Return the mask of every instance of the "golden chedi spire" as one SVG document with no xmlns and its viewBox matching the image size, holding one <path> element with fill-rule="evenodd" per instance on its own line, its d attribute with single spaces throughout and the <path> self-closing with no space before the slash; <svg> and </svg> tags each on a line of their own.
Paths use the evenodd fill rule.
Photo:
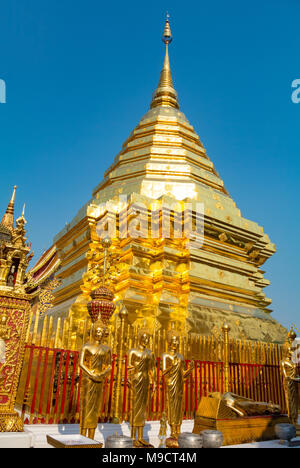
<svg viewBox="0 0 300 468">
<path fill-rule="evenodd" d="M 173 38 L 172 35 L 169 22 L 169 16 L 167 13 L 167 16 L 163 33 L 162 40 L 166 44 L 166 49 L 164 62 L 159 81 L 158 86 L 153 95 L 153 96 L 150 108 L 161 106 L 173 107 L 179 109 L 178 99 L 177 94 L 174 88 L 172 78 L 169 60 L 168 46 L 172 41 Z"/>
<path fill-rule="evenodd" d="M 14 186 L 14 188 L 12 196 L 2 220 L 1 224 L 5 226 L 11 230 L 14 228 L 14 214 L 15 198 L 17 186 Z"/>
</svg>

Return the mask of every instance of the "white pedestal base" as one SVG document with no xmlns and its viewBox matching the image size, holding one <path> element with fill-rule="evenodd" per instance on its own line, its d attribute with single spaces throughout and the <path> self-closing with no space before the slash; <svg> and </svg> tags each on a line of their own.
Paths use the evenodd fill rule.
<svg viewBox="0 0 300 468">
<path fill-rule="evenodd" d="M 24 433 L 11 434 L 0 433 L 0 448 L 5 447 L 19 447 L 18 443 L 22 442 L 18 437 L 23 437 L 23 444 L 25 441 L 25 437 L 30 438 L 30 444 L 28 441 L 26 446 L 32 446 L 35 448 L 54 448 L 47 444 L 46 435 L 65 434 L 80 434 L 80 429 L 79 424 L 58 424 L 51 424 L 47 425 L 43 424 L 27 425 Z M 116 432 L 130 437 L 130 428 L 128 423 L 122 423 L 121 425 L 105 424 L 99 424 L 95 435 L 95 439 L 100 442 L 104 443 L 105 439 Z M 154 447 L 158 447 L 160 442 L 158 438 L 160 425 L 160 421 L 147 421 L 144 432 L 144 438 L 150 442 Z M 229 446 L 224 448 L 236 447 L 237 448 L 287 448 L 284 446 L 279 444 L 278 440 L 274 441 L 271 441 L 252 443 L 235 446 Z M 192 432 L 194 425 L 194 420 L 186 420 L 182 422 L 181 432 Z M 169 426 L 168 428 L 168 432 L 167 436 L 169 436 Z"/>
<path fill-rule="evenodd" d="M 52 448 L 47 442 L 46 435 L 69 434 L 80 434 L 80 429 L 79 424 L 51 424 L 47 425 L 39 424 L 27 426 L 33 435 L 33 444 L 35 448 Z M 104 443 L 106 438 L 110 435 L 112 435 L 116 432 L 130 437 L 130 427 L 128 423 L 123 423 L 121 424 L 99 424 L 95 434 L 95 440 Z M 150 442 L 154 447 L 158 447 L 160 442 L 158 437 L 160 426 L 160 421 L 152 421 L 146 423 L 144 431 L 144 438 Z M 192 432 L 194 424 L 194 420 L 185 420 L 182 425 L 182 432 Z M 169 430 L 168 435 L 169 437 Z"/>
<path fill-rule="evenodd" d="M 0 448 L 29 448 L 33 447 L 33 436 L 31 432 L 26 430 L 24 431 L 26 432 L 19 432 L 14 433 L 10 432 L 0 433 Z"/>
</svg>

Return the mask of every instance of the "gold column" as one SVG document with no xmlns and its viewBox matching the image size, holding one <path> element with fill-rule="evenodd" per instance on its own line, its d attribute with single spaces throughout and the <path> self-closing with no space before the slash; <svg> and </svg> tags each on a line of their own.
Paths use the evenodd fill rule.
<svg viewBox="0 0 300 468">
<path fill-rule="evenodd" d="M 224 361 L 223 379 L 224 387 L 224 392 L 226 393 L 230 391 L 230 340 L 229 335 L 230 329 L 229 324 L 225 323 L 222 328 L 224 347 L 223 361 Z"/>
<path fill-rule="evenodd" d="M 117 364 L 118 364 L 117 369 L 117 376 L 115 400 L 114 416 L 112 420 L 112 424 L 117 424 L 121 423 L 122 416 L 120 412 L 120 404 L 122 385 L 121 386 L 122 376 L 122 366 L 123 362 L 124 344 L 124 339 L 125 323 L 128 316 L 128 312 L 125 306 L 123 305 L 119 313 L 119 317 L 121 322 L 121 328 L 119 345 L 118 349 Z M 126 382 L 123 383 L 126 385 Z"/>
<path fill-rule="evenodd" d="M 56 332 L 54 344 L 54 348 L 58 348 L 59 346 L 59 339 L 61 324 L 61 318 L 58 318 Z"/>
</svg>

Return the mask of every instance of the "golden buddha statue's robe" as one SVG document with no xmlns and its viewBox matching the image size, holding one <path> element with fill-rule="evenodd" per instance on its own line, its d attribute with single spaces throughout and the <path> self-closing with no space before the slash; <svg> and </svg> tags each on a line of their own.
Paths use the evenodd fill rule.
<svg viewBox="0 0 300 468">
<path fill-rule="evenodd" d="M 97 427 L 103 399 L 103 385 L 106 377 L 103 377 L 100 382 L 95 381 L 87 374 L 83 370 L 80 392 L 80 425 L 86 429 L 93 429 Z M 106 370 L 111 364 L 111 352 L 110 348 L 104 345 L 99 345 L 97 346 L 86 344 L 81 351 L 84 355 L 84 362 L 89 371 L 95 373 L 95 377 Z"/>
<path fill-rule="evenodd" d="M 298 412 L 299 396 L 298 383 L 300 379 L 297 373 L 297 365 L 290 360 L 282 360 L 281 365 L 284 376 L 284 388 L 286 404 L 289 418 L 292 424 L 297 424 L 298 418 Z"/>
<path fill-rule="evenodd" d="M 150 386 L 150 376 L 153 372 L 155 367 L 155 361 L 154 354 L 148 349 L 144 349 L 143 351 L 134 349 L 130 351 L 129 364 L 131 368 L 131 375 L 129 379 L 131 391 L 131 406 L 132 410 L 131 419 L 131 427 L 140 427 L 145 425 L 147 414 L 147 408 Z"/>
<path fill-rule="evenodd" d="M 182 422 L 183 416 L 182 408 L 183 398 L 183 394 L 186 370 L 185 372 L 185 364 L 183 356 L 177 353 L 173 355 L 166 352 L 163 356 L 163 362 L 166 362 L 166 367 L 171 369 L 169 371 L 165 376 L 166 394 L 168 413 L 168 422 L 170 426 L 180 426 Z"/>
</svg>

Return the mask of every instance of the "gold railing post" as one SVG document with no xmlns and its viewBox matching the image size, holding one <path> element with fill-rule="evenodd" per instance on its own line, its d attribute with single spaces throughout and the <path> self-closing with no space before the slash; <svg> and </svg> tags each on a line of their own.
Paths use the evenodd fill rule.
<svg viewBox="0 0 300 468">
<path fill-rule="evenodd" d="M 224 363 L 223 370 L 223 379 L 224 391 L 225 393 L 230 391 L 230 339 L 229 335 L 230 329 L 229 324 L 225 323 L 222 328 L 223 338 L 223 365 Z"/>
<path fill-rule="evenodd" d="M 115 398 L 114 415 L 112 421 L 113 424 L 118 424 L 122 422 L 122 415 L 120 411 L 120 402 L 122 390 L 122 370 L 124 347 L 125 335 L 124 337 L 125 325 L 128 316 L 128 312 L 125 306 L 123 305 L 119 313 L 119 316 L 121 323 L 120 340 L 117 347 L 118 353 L 116 360 L 117 360 L 117 377 L 115 394 Z M 126 382 L 123 383 L 126 385 Z"/>
</svg>

